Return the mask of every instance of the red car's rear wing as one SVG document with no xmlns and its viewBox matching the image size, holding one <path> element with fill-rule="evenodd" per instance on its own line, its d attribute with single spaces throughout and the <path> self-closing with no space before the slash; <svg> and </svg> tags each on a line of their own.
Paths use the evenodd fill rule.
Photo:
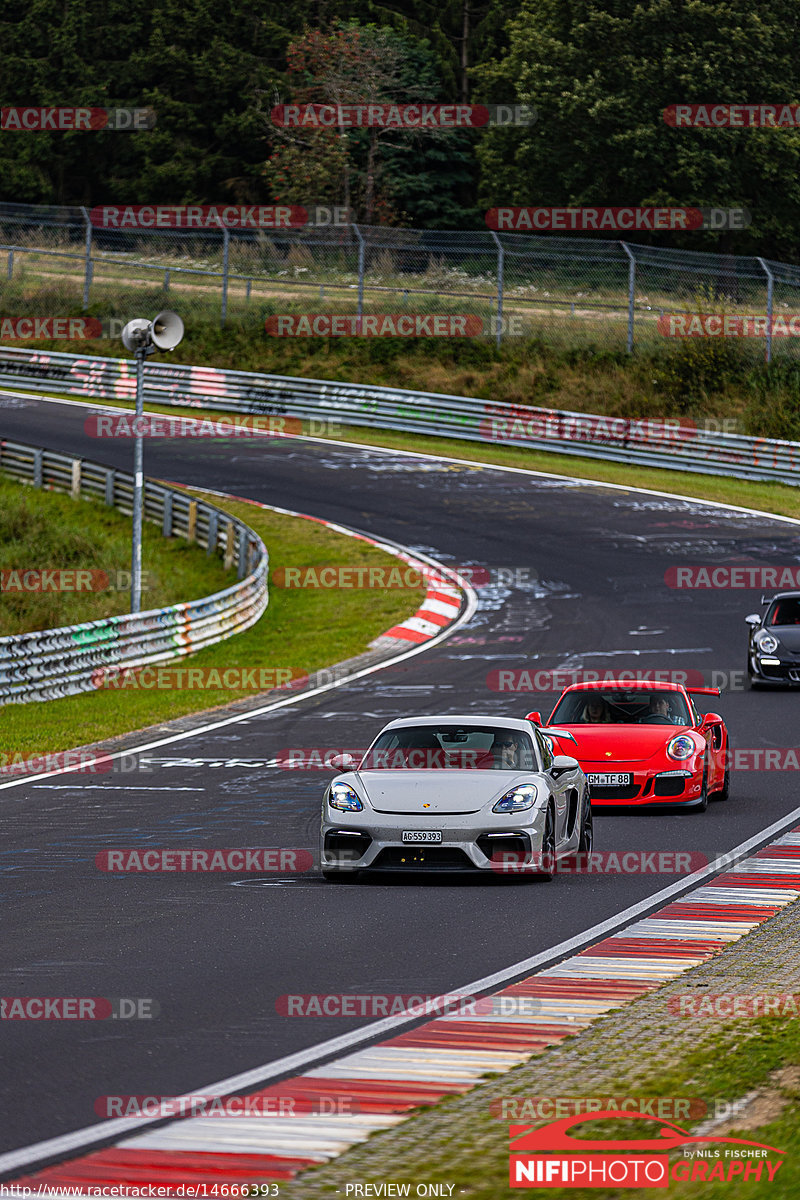
<svg viewBox="0 0 800 1200">
<path fill-rule="evenodd" d="M 706 695 L 714 695 L 718 696 L 721 694 L 719 688 L 715 687 L 686 687 L 685 689 L 687 693 L 691 694 Z"/>
</svg>

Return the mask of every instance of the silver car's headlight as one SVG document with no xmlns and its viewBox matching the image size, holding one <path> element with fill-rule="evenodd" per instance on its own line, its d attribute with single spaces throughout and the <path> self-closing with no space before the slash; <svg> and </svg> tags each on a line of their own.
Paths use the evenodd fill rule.
<svg viewBox="0 0 800 1200">
<path fill-rule="evenodd" d="M 773 654 L 778 648 L 779 644 L 778 640 L 773 634 L 763 631 L 756 634 L 754 641 L 759 651 L 768 655 Z"/>
<path fill-rule="evenodd" d="M 329 802 L 332 807 L 343 811 L 363 811 L 363 805 L 361 800 L 353 789 L 348 784 L 341 782 L 335 782 L 330 786 Z"/>
<path fill-rule="evenodd" d="M 535 802 L 538 794 L 534 784 L 523 784 L 512 789 L 494 804 L 492 811 L 498 813 L 516 813 L 531 808 Z"/>
</svg>

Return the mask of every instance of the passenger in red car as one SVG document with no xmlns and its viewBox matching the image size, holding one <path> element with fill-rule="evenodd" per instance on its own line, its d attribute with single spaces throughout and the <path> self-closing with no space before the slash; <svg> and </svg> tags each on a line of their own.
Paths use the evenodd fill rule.
<svg viewBox="0 0 800 1200">
<path fill-rule="evenodd" d="M 582 722 L 591 724 L 606 723 L 610 723 L 612 719 L 608 705 L 602 696 L 592 696 L 584 707 L 581 718 Z"/>
</svg>

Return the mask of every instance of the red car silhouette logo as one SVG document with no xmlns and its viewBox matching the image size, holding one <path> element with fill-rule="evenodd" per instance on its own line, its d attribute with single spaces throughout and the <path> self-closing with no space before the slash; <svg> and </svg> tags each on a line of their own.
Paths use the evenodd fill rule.
<svg viewBox="0 0 800 1200">
<path fill-rule="evenodd" d="M 746 1139 L 725 1137 L 710 1134 L 696 1136 L 669 1122 L 659 1121 L 661 1128 L 657 1137 L 632 1140 L 591 1139 L 570 1136 L 567 1131 L 573 1126 L 600 1120 L 642 1120 L 653 1123 L 653 1117 L 646 1114 L 626 1111 L 612 1110 L 571 1116 L 538 1128 L 527 1125 L 511 1125 L 509 1131 L 510 1153 L 531 1153 L 557 1151 L 580 1152 L 591 1150 L 665 1151 L 684 1144 L 710 1142 L 752 1146 L 779 1154 L 786 1153 L 774 1147 Z"/>
</svg>

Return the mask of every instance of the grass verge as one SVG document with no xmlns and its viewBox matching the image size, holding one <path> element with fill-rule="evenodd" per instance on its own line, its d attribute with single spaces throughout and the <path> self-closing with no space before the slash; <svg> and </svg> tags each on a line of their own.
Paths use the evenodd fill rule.
<svg viewBox="0 0 800 1200">
<path fill-rule="evenodd" d="M 296 673 L 310 673 L 365 651 L 370 641 L 415 611 L 424 592 L 420 587 L 390 590 L 332 590 L 287 589 L 270 585 L 270 603 L 263 617 L 250 629 L 179 662 L 193 667 L 249 670 L 254 667 L 289 668 Z M 191 713 L 227 704 L 257 693 L 222 688 L 197 690 L 145 690 L 129 687 L 101 690 L 45 703 L 9 705 L 3 707 L 3 754 L 38 755 L 96 742 Z M 333 562 L 351 566 L 395 566 L 396 560 L 382 551 L 304 519 L 284 516 L 249 504 L 210 497 L 219 507 L 239 517 L 259 533 L 270 551 L 270 576 L 288 566 L 307 565 L 320 566 Z M 143 558 L 144 571 L 149 569 L 148 557 Z"/>
</svg>

